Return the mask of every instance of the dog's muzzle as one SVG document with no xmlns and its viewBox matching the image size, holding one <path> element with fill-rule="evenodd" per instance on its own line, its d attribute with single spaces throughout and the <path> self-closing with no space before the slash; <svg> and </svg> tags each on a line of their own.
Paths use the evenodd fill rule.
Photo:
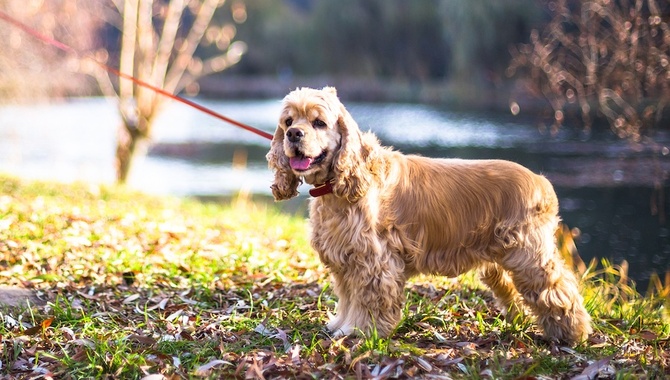
<svg viewBox="0 0 670 380">
<path fill-rule="evenodd" d="M 327 155 L 327 151 L 324 150 L 322 153 L 315 157 L 306 156 L 298 151 L 296 151 L 296 155 L 289 158 L 289 163 L 292 169 L 299 171 L 304 171 L 315 165 L 319 164 L 325 159 Z"/>
</svg>

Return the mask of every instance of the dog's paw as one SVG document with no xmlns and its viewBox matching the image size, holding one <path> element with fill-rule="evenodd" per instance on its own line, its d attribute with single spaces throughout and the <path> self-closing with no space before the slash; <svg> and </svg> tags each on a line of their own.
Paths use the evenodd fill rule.
<svg viewBox="0 0 670 380">
<path fill-rule="evenodd" d="M 346 336 L 352 335 L 355 331 L 355 327 L 346 323 L 339 318 L 336 317 L 327 324 L 327 329 L 330 331 L 333 338 L 340 338 Z"/>
<path fill-rule="evenodd" d="M 344 326 L 334 330 L 330 330 L 333 338 L 341 338 L 347 336 L 353 335 L 355 331 L 355 328 L 350 326 Z"/>
<path fill-rule="evenodd" d="M 340 329 L 340 327 L 343 323 L 343 321 L 338 317 L 334 317 L 327 323 L 326 327 L 328 331 L 333 332 L 334 332 Z"/>
<path fill-rule="evenodd" d="M 335 330 L 334 331 L 329 329 L 330 330 L 328 330 L 332 339 L 338 339 L 343 337 L 346 336 L 343 332 L 343 331 L 339 329 Z"/>
</svg>

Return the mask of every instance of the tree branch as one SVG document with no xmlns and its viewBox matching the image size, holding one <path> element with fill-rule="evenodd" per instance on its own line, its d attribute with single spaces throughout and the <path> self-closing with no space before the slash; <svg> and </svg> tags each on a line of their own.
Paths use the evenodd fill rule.
<svg viewBox="0 0 670 380">
<path fill-rule="evenodd" d="M 215 10 L 223 4 L 223 1 L 217 0 L 204 0 L 197 13 L 196 18 L 187 36 L 183 46 L 180 50 L 173 64 L 169 69 L 166 75 L 166 79 L 164 88 L 168 91 L 174 93 L 184 87 L 179 87 L 182 81 L 182 77 L 187 69 L 198 46 L 203 37 L 207 27 L 211 21 Z"/>
</svg>

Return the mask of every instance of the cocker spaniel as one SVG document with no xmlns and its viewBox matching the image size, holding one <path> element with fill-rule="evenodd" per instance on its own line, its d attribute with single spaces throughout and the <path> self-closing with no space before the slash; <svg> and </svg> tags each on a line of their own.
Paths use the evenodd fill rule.
<svg viewBox="0 0 670 380">
<path fill-rule="evenodd" d="M 479 270 L 482 280 L 492 291 L 502 312 L 510 319 L 529 308 L 546 337 L 573 344 L 591 334 L 590 317 L 583 305 L 575 275 L 565 264 L 557 252 L 554 235 L 558 222 L 558 201 L 552 186 L 548 180 L 513 162 L 497 160 L 432 159 L 414 155 L 406 155 L 382 146 L 371 132 L 363 133 L 339 100 L 333 87 L 320 89 L 300 88 L 291 92 L 283 99 L 283 109 L 267 158 L 275 177 L 271 189 L 276 200 L 285 200 L 298 195 L 297 188 L 303 181 L 314 186 L 310 206 L 311 244 L 332 274 L 335 292 L 339 299 L 335 316 L 326 326 L 336 335 L 348 335 L 356 332 L 369 333 L 375 328 L 381 337 L 390 334 L 400 320 L 405 299 L 404 286 L 408 278 L 420 273 L 456 276 L 472 269 Z"/>
</svg>

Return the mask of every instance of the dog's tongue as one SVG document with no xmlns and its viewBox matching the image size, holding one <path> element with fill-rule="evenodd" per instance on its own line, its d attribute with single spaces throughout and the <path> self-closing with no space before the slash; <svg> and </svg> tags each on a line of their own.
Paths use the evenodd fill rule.
<svg viewBox="0 0 670 380">
<path fill-rule="evenodd" d="M 290 165 L 292 169 L 300 170 L 304 170 L 308 169 L 312 161 L 312 159 L 308 157 L 291 157 L 290 160 Z"/>
</svg>

